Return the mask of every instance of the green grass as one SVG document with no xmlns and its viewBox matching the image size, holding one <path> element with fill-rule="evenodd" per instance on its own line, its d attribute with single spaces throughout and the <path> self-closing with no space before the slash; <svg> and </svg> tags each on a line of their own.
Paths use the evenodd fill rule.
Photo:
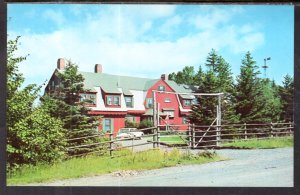
<svg viewBox="0 0 300 195">
<path fill-rule="evenodd" d="M 184 137 L 183 135 L 183 138 L 183 139 L 181 137 L 177 135 L 173 135 L 175 136 L 165 137 L 160 137 L 160 142 L 163 142 L 169 144 L 186 144 L 186 142 L 184 140 L 183 141 Z"/>
<path fill-rule="evenodd" d="M 253 140 L 237 140 L 233 142 L 229 143 L 225 143 L 221 145 L 224 147 L 234 147 L 238 148 L 261 149 L 278 148 L 289 147 L 293 147 L 294 143 L 294 138 L 292 137 L 280 137 L 276 138 L 272 138 L 263 140 L 251 139 Z"/>
<path fill-rule="evenodd" d="M 90 156 L 72 159 L 57 163 L 53 165 L 40 165 L 28 167 L 24 167 L 7 177 L 7 184 L 10 185 L 46 182 L 71 178 L 77 178 L 87 176 L 92 176 L 104 174 L 122 170 L 146 170 L 174 166 L 181 164 L 185 165 L 188 164 L 199 164 L 222 160 L 226 160 L 214 153 L 204 152 L 194 155 L 190 154 L 189 152 L 181 153 L 175 148 L 172 152 L 165 152 L 158 150 L 152 150 L 136 153 L 131 152 L 128 150 L 118 151 L 118 154 L 123 156 L 112 158 L 108 156 Z"/>
</svg>

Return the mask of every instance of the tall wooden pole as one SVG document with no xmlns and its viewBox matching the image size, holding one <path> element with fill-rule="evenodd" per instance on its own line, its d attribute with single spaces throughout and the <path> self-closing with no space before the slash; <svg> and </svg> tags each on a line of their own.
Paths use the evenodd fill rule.
<svg viewBox="0 0 300 195">
<path fill-rule="evenodd" d="M 221 136 L 220 137 L 221 133 L 221 95 L 218 95 L 218 99 L 217 114 L 217 146 L 221 145 L 220 144 Z"/>
<path fill-rule="evenodd" d="M 156 102 L 155 91 L 152 91 L 153 103 L 153 109 L 152 107 L 153 111 L 153 121 L 154 127 L 157 127 L 157 120 L 156 115 L 157 117 L 156 112 Z"/>
<path fill-rule="evenodd" d="M 160 109 L 160 103 L 157 103 L 157 112 L 156 110 L 157 118 L 157 125 L 160 125 L 160 121 L 159 117 L 160 117 L 159 113 Z"/>
</svg>

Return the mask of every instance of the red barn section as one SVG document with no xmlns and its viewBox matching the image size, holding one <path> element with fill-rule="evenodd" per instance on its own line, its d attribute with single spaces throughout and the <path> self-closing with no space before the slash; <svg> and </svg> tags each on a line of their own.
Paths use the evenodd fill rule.
<svg viewBox="0 0 300 195">
<path fill-rule="evenodd" d="M 182 130 L 186 129 L 187 125 L 183 125 L 183 120 L 184 120 L 184 115 L 180 114 L 179 106 L 180 108 L 179 102 L 180 100 L 178 95 L 169 93 L 163 93 L 166 92 L 175 92 L 165 81 L 164 79 L 161 79 L 150 88 L 147 93 L 145 101 L 145 106 L 147 109 L 147 99 L 149 98 L 153 98 L 153 91 L 162 91 L 160 92 L 155 92 L 155 102 L 157 103 L 160 114 L 161 115 L 160 120 L 160 125 L 182 125 L 184 126 L 180 127 L 176 127 L 178 128 Z M 147 111 L 152 109 L 153 108 L 148 108 Z"/>
</svg>

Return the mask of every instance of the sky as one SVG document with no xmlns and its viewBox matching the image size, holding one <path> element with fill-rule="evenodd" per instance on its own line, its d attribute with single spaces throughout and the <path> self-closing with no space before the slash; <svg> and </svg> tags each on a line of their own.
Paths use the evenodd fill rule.
<svg viewBox="0 0 300 195">
<path fill-rule="evenodd" d="M 95 64 L 103 64 L 103 73 L 151 78 L 160 78 L 160 75 L 180 71 L 186 66 L 194 66 L 197 71 L 200 66 L 204 68 L 207 55 L 213 48 L 229 63 L 235 78 L 239 74 L 241 62 L 246 52 L 250 51 L 261 72 L 261 77 L 265 77 L 262 67 L 266 58 L 271 56 L 271 60 L 267 61 L 267 78 L 274 79 L 277 84 L 282 84 L 284 75 L 288 74 L 293 75 L 294 63 L 294 13 L 292 5 L 168 5 L 129 5 L 77 4 L 8 4 L 8 40 L 21 35 L 19 49 L 17 55 L 29 55 L 26 61 L 21 64 L 19 69 L 24 75 L 26 84 L 34 83 L 41 84 L 47 79 L 49 80 L 56 66 L 57 59 L 62 57 L 76 63 L 81 71 L 93 72 Z"/>
</svg>

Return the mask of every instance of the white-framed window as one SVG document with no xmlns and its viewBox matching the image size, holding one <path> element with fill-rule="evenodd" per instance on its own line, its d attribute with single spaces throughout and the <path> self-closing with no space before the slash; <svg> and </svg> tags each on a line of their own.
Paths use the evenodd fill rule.
<svg viewBox="0 0 300 195">
<path fill-rule="evenodd" d="M 119 106 L 120 104 L 120 96 L 113 95 L 110 95 L 106 96 L 106 104 L 110 106 Z"/>
<path fill-rule="evenodd" d="M 153 98 L 147 98 L 146 101 L 146 108 L 153 108 Z"/>
<path fill-rule="evenodd" d="M 198 98 L 194 98 L 192 101 L 192 105 L 200 104 L 199 103 Z"/>
<path fill-rule="evenodd" d="M 185 116 L 183 116 L 182 119 L 182 124 L 188 124 L 189 122 L 188 118 Z"/>
<path fill-rule="evenodd" d="M 171 101 L 171 99 L 169 98 L 165 98 L 164 102 L 166 103 L 170 103 Z"/>
<path fill-rule="evenodd" d="M 96 94 L 80 94 L 80 101 L 83 102 L 84 101 L 89 104 L 89 103 L 92 104 L 96 104 Z"/>
<path fill-rule="evenodd" d="M 131 122 L 135 122 L 135 117 L 131 115 L 126 115 L 125 118 L 126 120 Z"/>
<path fill-rule="evenodd" d="M 184 99 L 183 101 L 183 105 L 186 106 L 191 106 L 191 102 L 193 102 L 189 99 Z"/>
<path fill-rule="evenodd" d="M 90 100 L 92 104 L 96 104 L 96 95 L 94 94 L 90 94 Z"/>
<path fill-rule="evenodd" d="M 174 118 L 174 110 L 164 110 L 163 113 L 167 115 L 171 118 Z"/>
<path fill-rule="evenodd" d="M 113 119 L 108 118 L 104 118 L 103 121 L 103 131 L 104 133 L 108 132 L 112 132 L 113 128 Z"/>
<path fill-rule="evenodd" d="M 120 105 L 120 97 L 118 96 L 114 96 L 113 100 L 114 98 L 113 104 L 116 105 Z"/>
<path fill-rule="evenodd" d="M 158 91 L 165 91 L 165 86 L 161 85 L 158 86 Z"/>
<path fill-rule="evenodd" d="M 124 96 L 126 105 L 126 107 L 132 108 L 133 106 L 133 97 L 131 96 Z"/>
</svg>

